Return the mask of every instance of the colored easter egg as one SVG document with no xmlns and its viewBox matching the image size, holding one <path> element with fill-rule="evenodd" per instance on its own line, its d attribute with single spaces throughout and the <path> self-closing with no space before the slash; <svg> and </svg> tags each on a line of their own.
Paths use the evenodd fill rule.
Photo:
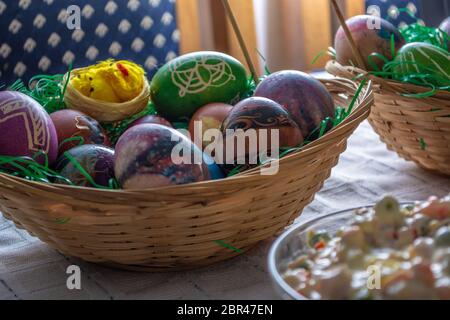
<svg viewBox="0 0 450 320">
<path fill-rule="evenodd" d="M 405 43 L 403 38 L 397 28 L 392 24 L 386 20 L 379 17 L 366 15 L 358 15 L 347 20 L 346 23 L 349 28 L 356 45 L 360 52 L 367 68 L 373 71 L 377 69 L 381 69 L 386 62 L 384 60 L 374 56 L 370 59 L 369 58 L 374 52 L 382 55 L 389 61 L 393 60 L 391 45 L 391 38 L 393 35 L 396 51 Z M 348 40 L 342 27 L 340 27 L 336 33 L 335 40 L 336 60 L 343 65 L 358 65 Z"/>
<path fill-rule="evenodd" d="M 59 155 L 66 151 L 81 144 L 94 144 L 110 146 L 109 140 L 105 132 L 101 126 L 96 120 L 85 114 L 75 110 L 65 109 L 52 113 L 50 116 L 55 126 L 58 137 L 59 149 Z M 74 137 L 79 137 L 83 138 L 83 141 L 76 140 L 64 141 Z"/>
<path fill-rule="evenodd" d="M 69 180 L 74 184 L 78 186 L 93 187 L 94 185 L 90 182 L 88 177 L 77 167 L 76 163 L 78 163 L 93 180 L 97 185 L 106 187 L 109 186 L 110 180 L 114 178 L 114 150 L 110 148 L 100 145 L 90 144 L 76 147 L 71 149 L 59 157 L 56 167 L 61 176 Z M 57 179 L 56 183 L 65 184 L 69 184 L 68 182 L 62 179 Z M 73 158 L 73 163 L 71 160 Z"/>
<path fill-rule="evenodd" d="M 189 132 L 192 140 L 202 149 L 208 145 L 210 141 L 203 140 L 204 134 L 207 130 L 211 129 L 215 129 L 220 130 L 223 122 L 229 114 L 233 107 L 232 105 L 221 103 L 212 103 L 204 106 L 199 109 L 195 113 L 192 117 L 189 124 Z M 195 129 L 197 125 L 198 130 L 197 135 Z M 199 129 L 201 124 L 201 132 Z M 199 137 L 196 136 L 201 134 L 201 136 Z"/>
<path fill-rule="evenodd" d="M 0 155 L 9 156 L 25 156 L 32 157 L 36 155 L 40 152 L 44 152 L 47 156 L 49 163 L 53 164 L 57 157 L 58 143 L 57 134 L 53 123 L 50 117 L 41 105 L 33 99 L 21 93 L 12 91 L 2 91 L 0 94 Z M 45 156 L 40 155 L 35 158 L 42 165 L 45 161 Z"/>
<path fill-rule="evenodd" d="M 326 117 L 333 118 L 335 115 L 334 100 L 326 88 L 320 81 L 305 73 L 298 71 L 287 70 L 274 73 L 263 80 L 256 89 L 255 96 L 261 96 L 272 100 L 283 106 L 289 113 L 300 129 L 304 138 L 312 139 L 316 137 L 322 122 Z M 331 121 L 329 127 L 331 129 Z"/>
<path fill-rule="evenodd" d="M 140 118 L 131 123 L 128 127 L 129 128 L 142 124 L 158 124 L 163 125 L 168 127 L 173 128 L 172 124 L 168 121 L 162 117 L 154 115 L 148 115 Z"/>
<path fill-rule="evenodd" d="M 143 124 L 128 129 L 120 138 L 116 146 L 115 165 L 115 173 L 119 183 L 124 189 L 142 189 L 192 183 L 202 181 L 209 180 L 210 176 L 208 168 L 203 159 L 203 152 L 185 136 L 176 130 L 157 124 Z M 182 152 L 186 159 L 182 159 L 181 154 Z"/>
<path fill-rule="evenodd" d="M 450 37 L 450 22 L 450 17 L 448 17 L 440 24 L 439 28 L 448 34 L 448 36 Z M 448 38 L 447 47 L 448 51 L 450 51 L 450 38 L 449 39 Z"/>
<path fill-rule="evenodd" d="M 402 47 L 396 55 L 394 67 L 395 78 L 398 80 L 404 80 L 408 75 L 415 74 L 423 75 L 428 74 L 432 76 L 423 80 L 423 84 L 427 84 L 439 86 L 450 86 L 450 53 L 436 46 L 427 43 L 417 42 L 413 42 Z"/>
<path fill-rule="evenodd" d="M 218 52 L 196 52 L 181 56 L 171 61 L 159 69 L 152 80 L 150 91 L 151 91 L 151 98 L 159 114 L 170 120 L 186 119 L 191 117 L 199 108 L 209 103 L 215 102 L 232 103 L 239 100 L 239 97 L 246 92 L 247 86 L 247 77 L 245 68 L 239 61 L 232 57 Z"/>
<path fill-rule="evenodd" d="M 443 23 L 441 23 L 439 28 L 444 31 L 448 34 L 450 35 L 450 17 L 447 17 L 446 19 L 441 22 Z"/>
<path fill-rule="evenodd" d="M 261 97 L 252 97 L 239 102 L 231 111 L 229 115 L 223 123 L 222 130 L 224 137 L 224 164 L 223 169 L 228 170 L 230 165 L 239 164 L 239 159 L 245 160 L 245 164 L 255 164 L 255 159 L 260 159 L 260 154 L 274 149 L 294 147 L 299 146 L 303 141 L 303 137 L 299 128 L 288 112 L 279 104 L 269 99 Z M 249 134 L 249 130 L 254 130 L 254 141 L 239 139 L 239 131 Z M 278 141 L 271 140 L 273 130 L 278 131 Z M 231 143 L 235 147 L 231 149 L 227 146 Z M 233 153 L 228 152 L 234 149 Z M 264 139 L 266 143 L 262 143 Z"/>
</svg>

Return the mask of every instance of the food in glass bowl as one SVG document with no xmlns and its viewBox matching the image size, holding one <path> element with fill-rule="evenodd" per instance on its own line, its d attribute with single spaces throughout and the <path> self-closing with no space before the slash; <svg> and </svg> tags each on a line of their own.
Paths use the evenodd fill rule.
<svg viewBox="0 0 450 320">
<path fill-rule="evenodd" d="M 305 245 L 287 263 L 285 269 L 281 274 L 284 281 L 301 296 L 312 299 L 450 299 L 450 196 L 442 199 L 430 198 L 428 202 L 402 207 L 397 200 L 391 197 L 386 197 L 372 208 L 359 209 L 353 212 L 342 227 L 332 234 L 329 230 L 311 229 L 306 231 Z"/>
</svg>

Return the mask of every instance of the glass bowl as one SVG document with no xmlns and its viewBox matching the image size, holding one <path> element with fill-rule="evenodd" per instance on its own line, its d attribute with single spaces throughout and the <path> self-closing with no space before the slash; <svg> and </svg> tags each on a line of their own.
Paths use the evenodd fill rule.
<svg viewBox="0 0 450 320">
<path fill-rule="evenodd" d="M 375 205 L 369 205 L 337 212 L 325 215 L 309 220 L 294 227 L 288 230 L 284 233 L 275 241 L 270 250 L 268 258 L 268 262 L 269 272 L 275 289 L 282 299 L 289 300 L 308 300 L 309 298 L 300 294 L 284 281 L 282 276 L 287 269 L 287 265 L 297 257 L 308 249 L 307 242 L 307 235 L 309 230 L 324 230 L 333 235 L 343 226 L 349 222 L 354 215 L 355 210 L 368 209 L 372 209 Z M 402 203 L 402 206 L 412 205 L 412 203 Z"/>
</svg>

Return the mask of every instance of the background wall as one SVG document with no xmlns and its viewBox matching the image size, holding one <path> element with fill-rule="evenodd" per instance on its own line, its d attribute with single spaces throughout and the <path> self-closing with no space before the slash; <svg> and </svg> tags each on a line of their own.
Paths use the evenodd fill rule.
<svg viewBox="0 0 450 320">
<path fill-rule="evenodd" d="M 329 46 L 333 46 L 334 35 L 339 25 L 335 14 L 331 6 L 330 0 L 230 0 L 254 61 L 258 61 L 262 73 L 266 63 L 270 71 L 274 71 L 291 68 L 309 71 L 323 68 L 328 58 L 324 56 L 313 64 L 312 62 L 319 53 L 326 51 Z M 242 53 L 223 11 L 221 1 L 215 0 L 182 0 L 178 2 L 185 4 L 190 2 L 197 7 L 200 19 L 199 26 L 201 36 L 198 41 L 202 49 L 209 50 L 217 50 L 227 52 L 235 56 L 244 62 Z M 384 10 L 383 15 L 387 15 L 387 8 L 391 4 L 401 8 L 412 2 L 418 7 L 422 18 L 429 26 L 437 26 L 443 19 L 449 15 L 450 0 L 338 0 L 345 16 L 349 17 L 366 13 L 366 4 L 379 4 Z M 192 20 L 186 18 L 186 23 L 188 27 L 192 24 Z"/>
</svg>

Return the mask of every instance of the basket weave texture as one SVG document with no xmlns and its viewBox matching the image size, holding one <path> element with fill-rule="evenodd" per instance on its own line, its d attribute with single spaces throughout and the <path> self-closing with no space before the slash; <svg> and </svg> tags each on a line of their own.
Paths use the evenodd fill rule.
<svg viewBox="0 0 450 320">
<path fill-rule="evenodd" d="M 14 221 L 19 228 L 23 228 L 62 253 L 89 261 L 129 270 L 150 271 L 167 271 L 197 268 L 230 258 L 244 252 L 261 241 L 272 237 L 280 232 L 297 218 L 305 206 L 309 204 L 331 173 L 331 168 L 338 163 L 339 155 L 346 149 L 347 139 L 363 120 L 368 117 L 373 100 L 372 84 L 368 83 L 359 96 L 351 114 L 339 125 L 322 137 L 302 149 L 279 160 L 279 173 L 273 176 L 261 175 L 257 168 L 227 179 L 203 182 L 194 184 L 144 190 L 104 190 L 38 183 L 0 173 L 0 209 L 6 217 Z M 337 105 L 348 106 L 357 89 L 357 84 L 346 79 L 321 80 L 333 95 Z M 240 250 L 233 250 L 220 245 L 219 240 Z M 69 220 L 64 223 L 57 223 L 61 220 Z"/>
<path fill-rule="evenodd" d="M 390 150 L 394 151 L 402 158 L 413 161 L 421 167 L 445 175 L 450 175 L 450 91 L 437 91 L 434 96 L 423 98 L 407 97 L 401 94 L 410 94 L 425 93 L 431 89 L 391 80 L 382 79 L 378 77 L 370 76 L 374 83 L 375 102 L 369 117 L 370 124 Z M 335 61 L 330 61 L 326 67 L 327 71 L 336 76 L 354 80 L 355 75 L 366 74 L 363 70 L 348 66 L 343 66 Z"/>
<path fill-rule="evenodd" d="M 127 119 L 143 110 L 148 105 L 150 94 L 150 87 L 147 79 L 144 75 L 144 85 L 139 95 L 132 100 L 121 103 L 115 103 L 96 100 L 85 96 L 81 93 L 69 82 L 66 89 L 64 97 L 66 105 L 70 108 L 80 111 L 88 115 L 101 122 L 113 122 Z M 73 69 L 70 75 L 71 79 L 77 76 L 88 68 Z M 67 73 L 64 78 L 65 83 L 68 75 Z"/>
</svg>

